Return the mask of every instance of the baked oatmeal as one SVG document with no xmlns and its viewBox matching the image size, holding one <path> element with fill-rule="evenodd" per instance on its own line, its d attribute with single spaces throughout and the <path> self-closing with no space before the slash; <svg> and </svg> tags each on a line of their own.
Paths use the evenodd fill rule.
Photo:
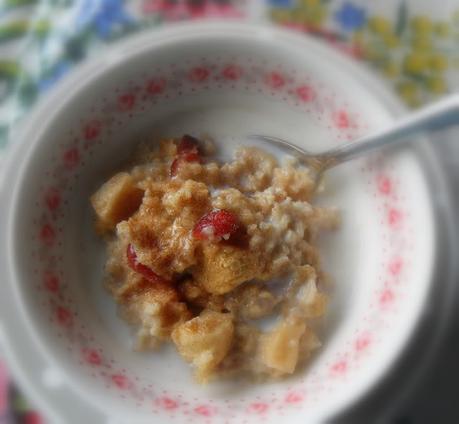
<svg viewBox="0 0 459 424">
<path fill-rule="evenodd" d="M 292 373 L 321 345 L 313 329 L 315 320 L 325 313 L 327 303 L 317 248 L 313 245 L 319 232 L 337 226 L 336 211 L 313 206 L 314 182 L 308 170 L 291 160 L 280 165 L 272 155 L 256 148 L 240 148 L 231 162 L 221 163 L 211 160 L 213 145 L 185 134 L 180 140 L 163 140 L 157 149 L 143 149 L 135 166 L 110 178 L 90 199 L 96 214 L 96 229 L 106 239 L 108 248 L 107 287 L 120 307 L 122 317 L 137 329 L 137 345 L 139 349 L 153 349 L 163 342 L 172 341 L 181 356 L 194 367 L 196 379 L 202 383 L 215 376 L 242 374 L 263 377 L 281 377 Z M 273 318 L 274 324 L 266 330 L 266 318 Z"/>
</svg>

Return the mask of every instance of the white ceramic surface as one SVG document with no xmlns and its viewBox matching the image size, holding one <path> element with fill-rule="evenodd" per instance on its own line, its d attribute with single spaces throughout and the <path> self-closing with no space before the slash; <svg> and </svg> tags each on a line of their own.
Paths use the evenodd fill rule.
<svg viewBox="0 0 459 424">
<path fill-rule="evenodd" d="M 115 307 L 101 285 L 104 252 L 102 243 L 94 236 L 88 198 L 101 181 L 118 168 L 143 137 L 178 136 L 185 132 L 211 135 L 229 154 L 247 133 L 265 133 L 293 140 L 311 150 L 325 148 L 392 121 L 392 113 L 371 91 L 371 84 L 378 84 L 351 63 L 313 41 L 275 29 L 234 24 L 203 24 L 173 28 L 136 38 L 107 53 L 105 57 L 81 68 L 38 107 L 23 133 L 6 171 L 6 185 L 2 187 L 2 233 L 1 249 L 5 281 L 0 290 L 0 331 L 15 372 L 38 402 L 57 420 L 68 423 L 95 422 L 214 422 L 323 422 L 355 402 L 382 378 L 405 347 L 422 314 L 431 283 L 435 227 L 424 173 L 412 151 L 402 150 L 344 165 L 330 172 L 320 203 L 337 206 L 342 212 L 342 229 L 323 240 L 324 266 L 334 279 L 331 308 L 320 335 L 324 345 L 305 371 L 286 381 L 259 385 L 231 381 L 200 387 L 193 382 L 189 369 L 170 348 L 156 353 L 134 353 L 129 328 L 117 317 Z"/>
</svg>

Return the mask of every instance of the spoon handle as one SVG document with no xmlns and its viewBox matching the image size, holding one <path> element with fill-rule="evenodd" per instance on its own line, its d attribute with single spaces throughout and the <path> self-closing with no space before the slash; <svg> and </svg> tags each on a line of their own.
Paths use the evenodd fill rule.
<svg viewBox="0 0 459 424">
<path fill-rule="evenodd" d="M 355 158 L 376 149 L 386 146 L 398 144 L 409 141 L 415 141 L 411 137 L 424 132 L 447 127 L 455 124 L 459 124 L 459 94 L 455 94 L 449 96 L 444 99 L 430 105 L 410 114 L 388 128 L 361 138 L 353 142 L 330 150 L 316 157 L 323 163 L 329 164 L 330 167 Z"/>
</svg>

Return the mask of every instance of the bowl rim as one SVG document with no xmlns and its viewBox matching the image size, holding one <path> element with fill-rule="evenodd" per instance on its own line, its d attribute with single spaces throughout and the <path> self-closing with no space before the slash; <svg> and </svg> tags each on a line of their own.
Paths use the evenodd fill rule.
<svg viewBox="0 0 459 424">
<path fill-rule="evenodd" d="M 298 34 L 270 25 L 260 25 L 222 21 L 215 21 L 203 23 L 181 23 L 139 34 L 109 48 L 103 57 L 95 58 L 79 66 L 39 102 L 16 138 L 18 139 L 11 148 L 3 170 L 3 180 L 0 179 L 0 198 L 4 204 L 11 205 L 14 190 L 8 190 L 5 183 L 7 175 L 16 176 L 21 175 L 27 167 L 32 152 L 41 139 L 42 130 L 37 132 L 38 122 L 44 128 L 43 123 L 52 119 L 47 112 L 49 106 L 64 101 L 71 101 L 75 93 L 88 82 L 107 72 L 111 68 L 133 56 L 168 41 L 179 40 L 193 35 L 210 36 L 217 34 L 230 39 L 237 38 L 240 34 L 264 38 L 272 38 L 300 46 L 311 46 L 317 50 L 325 57 L 339 63 L 373 93 L 377 99 L 384 99 L 381 103 L 392 108 L 393 115 L 406 112 L 399 100 L 384 87 L 379 79 L 357 64 L 313 38 Z M 447 280 L 451 282 L 458 269 L 453 269 L 451 264 L 440 263 L 447 260 L 447 255 L 439 255 L 453 244 L 452 230 L 452 209 L 448 194 L 451 190 L 447 187 L 445 175 L 438 161 L 436 153 L 428 145 L 416 148 L 421 161 L 426 164 L 425 172 L 429 173 L 430 191 L 434 185 L 436 191 L 443 194 L 443 207 L 440 209 L 434 205 L 434 226 L 438 227 L 436 233 L 436 248 L 434 252 L 434 271 L 431 286 L 440 272 L 449 273 Z M 0 337 L 6 348 L 6 356 L 14 374 L 22 384 L 31 399 L 42 406 L 50 416 L 56 415 L 48 398 L 35 386 L 31 385 L 29 376 L 23 372 L 25 358 L 18 354 L 19 332 L 13 332 L 5 326 L 0 328 Z M 9 225 L 15 212 L 11 208 L 4 208 L 0 217 L 0 232 L 2 236 L 0 247 L 4 252 L 0 259 L 2 267 L 9 275 L 9 284 L 3 285 L 2 290 L 15 292 L 13 273 L 13 259 L 6 235 L 13 236 Z M 353 402 L 334 411 L 337 417 L 357 404 L 361 404 L 368 392 L 372 392 L 383 383 L 385 373 L 392 375 L 397 364 L 389 364 L 367 388 L 367 392 L 356 395 Z M 419 317 L 415 330 L 397 352 L 397 362 L 413 343 L 416 335 L 424 326 L 425 317 Z M 441 334 L 438 328 L 446 326 L 447 313 L 451 309 L 453 296 L 449 295 L 442 300 L 445 307 L 441 309 L 443 317 L 439 326 L 434 333 L 438 342 Z M 5 300 L 8 295 L 0 296 L 0 318 L 7 322 L 9 317 L 1 312 L 12 308 Z M 25 315 L 21 314 L 18 321 L 26 333 L 30 334 L 32 329 L 26 321 Z M 437 342 L 428 344 L 432 355 Z M 87 408 L 88 398 L 83 398 L 80 403 Z M 77 386 L 72 386 L 72 391 L 82 394 Z M 25 140 L 34 138 L 34 142 L 25 143 Z M 446 286 L 451 290 L 455 289 L 454 284 Z M 425 351 L 424 358 L 429 356 Z"/>
</svg>

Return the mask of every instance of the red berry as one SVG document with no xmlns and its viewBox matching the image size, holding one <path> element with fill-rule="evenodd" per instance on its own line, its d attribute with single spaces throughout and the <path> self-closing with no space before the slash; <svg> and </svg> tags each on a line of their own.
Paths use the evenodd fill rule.
<svg viewBox="0 0 459 424">
<path fill-rule="evenodd" d="M 201 158 L 198 152 L 191 151 L 189 152 L 183 153 L 179 158 L 186 162 L 201 162 Z"/>
<path fill-rule="evenodd" d="M 177 155 L 181 155 L 185 153 L 192 152 L 198 153 L 199 140 L 189 135 L 184 135 L 181 140 L 177 147 Z"/>
<path fill-rule="evenodd" d="M 180 165 L 180 161 L 177 157 L 172 163 L 171 165 L 170 172 L 170 176 L 173 177 L 177 174 Z"/>
<path fill-rule="evenodd" d="M 162 278 L 149 268 L 138 261 L 136 252 L 132 244 L 129 244 L 127 248 L 126 254 L 129 266 L 132 269 L 143 276 L 146 279 L 151 282 L 157 283 L 166 282 Z"/>
<path fill-rule="evenodd" d="M 182 153 L 179 157 L 175 158 L 171 165 L 170 174 L 172 177 L 176 175 L 180 166 L 183 162 L 196 162 L 200 163 L 201 162 L 201 158 L 198 152 L 193 151 L 189 151 L 189 152 Z"/>
<path fill-rule="evenodd" d="M 214 239 L 212 240 L 223 238 L 227 239 L 238 230 L 239 224 L 237 216 L 229 211 L 217 209 L 212 211 L 200 218 L 193 230 L 193 236 L 199 240 Z"/>
</svg>

